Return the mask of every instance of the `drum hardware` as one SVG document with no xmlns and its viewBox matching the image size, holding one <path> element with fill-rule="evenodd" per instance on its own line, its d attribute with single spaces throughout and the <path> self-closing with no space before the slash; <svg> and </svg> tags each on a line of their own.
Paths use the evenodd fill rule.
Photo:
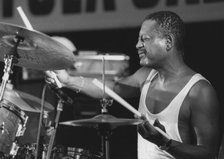
<svg viewBox="0 0 224 159">
<path fill-rule="evenodd" d="M 107 128 L 106 130 L 100 126 L 98 126 L 99 131 L 101 136 L 101 142 L 103 155 L 103 159 L 108 159 L 110 158 L 109 145 L 110 147 L 109 142 L 109 135 L 110 132 Z M 101 101 L 101 112 L 102 114 L 106 114 L 108 113 L 107 106 L 109 106 L 109 102 L 108 101 L 105 96 L 106 95 L 105 92 L 105 58 L 103 55 L 102 62 L 102 73 L 103 89 L 103 97 Z M 110 103 L 111 105 L 112 103 L 112 102 Z"/>
<path fill-rule="evenodd" d="M 12 68 L 13 64 L 18 62 L 19 54 L 18 56 L 17 50 L 19 43 L 23 41 L 24 39 L 16 33 L 14 40 L 15 44 L 12 47 L 10 51 L 5 53 L 4 56 L 4 60 L 5 66 L 3 71 L 4 73 L 2 79 L 0 94 L 1 109 L 4 104 L 2 104 L 4 98 L 5 88 L 6 90 L 6 85 L 8 82 L 9 76 L 11 72 L 12 74 Z M 21 125 L 22 124 L 19 124 L 15 136 L 14 140 L 11 144 L 11 148 L 8 155 L 12 156 L 12 158 L 14 158 L 18 150 L 17 139 L 19 135 L 20 137 Z M 9 132 L 5 126 L 5 122 L 3 122 L 1 126 L 2 130 L 2 135 L 4 135 L 5 129 L 6 131 L 8 136 L 10 136 Z M 7 152 L 9 151 L 7 150 L 2 150 Z M 26 123 L 26 122 L 27 121 L 23 122 Z M 12 135 L 14 135 L 13 133 Z M 27 120 L 27 117 L 26 118 Z"/>
<path fill-rule="evenodd" d="M 35 154 L 35 159 L 38 159 L 39 157 L 40 151 L 41 153 L 41 149 L 40 145 L 43 145 L 43 138 L 41 136 L 42 122 L 46 121 L 47 116 L 48 118 L 48 114 L 45 110 L 44 112 L 44 103 L 45 99 L 43 98 L 45 98 L 45 94 L 47 86 L 45 85 L 43 89 L 42 96 L 41 108 L 40 113 L 38 128 L 37 137 L 37 142 Z M 42 154 L 42 156 L 44 152 L 43 150 Z M 45 125 L 48 123 L 44 123 Z"/>
<path fill-rule="evenodd" d="M 105 62 L 104 58 L 102 58 L 103 68 L 102 78 L 103 84 L 103 97 L 101 101 L 101 114 L 89 119 L 84 119 L 69 121 L 64 122 L 60 122 L 60 124 L 64 125 L 73 126 L 83 126 L 97 129 L 101 137 L 102 155 L 102 159 L 110 159 L 110 148 L 109 139 L 112 133 L 112 130 L 120 126 L 132 125 L 136 125 L 141 123 L 143 121 L 139 119 L 119 119 L 109 114 L 108 115 L 107 107 L 112 104 L 112 101 L 108 99 L 106 99 L 105 92 Z"/>
<path fill-rule="evenodd" d="M 13 104 L 3 99 L 2 103 L 1 101 L 0 115 L 1 125 L 0 144 L 0 151 L 5 155 L 3 156 L 8 156 L 14 158 L 19 148 L 18 142 L 20 137 L 22 137 L 24 133 L 26 127 L 27 119 L 28 121 L 28 116 L 19 108 Z"/>
<path fill-rule="evenodd" d="M 10 25 L 5 23 L 0 23 L 0 49 L 6 52 L 10 52 L 12 48 L 14 50 L 10 56 L 4 59 L 6 67 L 5 68 L 6 72 L 3 77 L 3 82 L 1 86 L 0 99 L 2 101 L 5 91 L 5 87 L 8 80 L 9 74 L 13 72 L 11 72 L 11 68 L 13 64 L 19 66 L 41 70 L 54 70 L 68 68 L 73 64 L 76 59 L 71 51 L 58 42 L 53 40 L 49 37 L 39 32 L 32 30 L 28 30 L 22 27 L 14 25 Z M 99 130 L 103 140 L 102 143 L 103 158 L 109 159 L 109 145 L 108 136 L 110 135 L 111 129 L 120 126 L 129 124 L 132 125 L 138 124 L 133 121 L 120 120 L 113 117 L 107 114 L 107 108 L 106 110 L 107 103 L 105 97 L 103 99 L 102 114 L 98 116 L 93 120 L 90 120 L 90 124 L 95 126 Z M 51 152 L 60 114 L 63 108 L 63 101 L 59 100 L 57 108 L 57 113 L 55 121 L 55 126 L 50 144 L 48 150 L 47 159 L 49 159 L 48 155 L 50 151 Z M 15 155 L 18 149 L 17 144 L 18 140 L 14 140 L 10 154 Z M 104 78 L 105 70 L 103 73 L 103 81 L 105 81 Z M 22 132 L 22 128 L 17 128 Z M 49 58 L 52 61 L 49 64 Z M 20 135 L 24 133 L 22 133 L 15 133 Z M 36 109 L 37 105 L 33 108 Z M 83 127 L 86 124 L 82 124 Z M 0 59 L 2 59 L 1 54 Z M 7 123 L 5 121 L 5 126 Z M 104 63 L 104 56 L 103 61 Z"/>
<path fill-rule="evenodd" d="M 37 97 L 21 91 L 14 89 L 12 84 L 8 83 L 7 83 L 3 99 L 5 100 L 1 101 L 6 104 L 13 109 L 19 107 L 21 110 L 31 112 L 40 112 L 41 99 Z M 50 102 L 45 101 L 44 106 L 44 110 L 48 112 L 52 111 L 54 110 L 54 106 L 49 103 Z M 20 109 L 19 112 L 20 114 Z"/>
<path fill-rule="evenodd" d="M 0 129 L 2 135 L 5 131 L 5 122 L 2 122 L 0 126 Z M 9 134 L 7 131 L 6 132 Z"/>
<path fill-rule="evenodd" d="M 103 159 L 108 159 L 110 158 L 109 155 L 110 154 L 109 149 L 109 138 L 112 133 L 112 130 L 118 127 L 123 126 L 128 126 L 140 124 L 142 121 L 139 119 L 131 119 L 121 118 L 117 118 L 109 114 L 103 113 L 105 114 L 100 114 L 92 118 L 88 119 L 73 120 L 71 121 L 60 122 L 60 124 L 70 126 L 82 126 L 91 128 L 95 128 L 98 131 L 102 138 L 102 154 Z"/>
<path fill-rule="evenodd" d="M 14 41 L 15 39 L 15 45 L 13 45 L 12 49 L 10 51 L 5 53 L 4 56 L 4 61 L 5 65 L 4 69 L 3 73 L 4 72 L 2 79 L 2 81 L 0 93 L 0 101 L 2 101 L 4 94 L 6 85 L 8 81 L 10 73 L 12 73 L 12 72 L 11 68 L 12 70 L 13 63 L 17 63 L 18 61 L 19 56 L 17 52 L 17 49 L 20 42 L 23 41 L 23 38 L 18 35 L 16 35 Z"/>
<path fill-rule="evenodd" d="M 10 149 L 9 155 L 13 157 L 11 158 L 14 158 L 16 156 L 19 149 L 19 143 L 18 145 L 19 141 L 19 138 L 23 136 L 26 129 L 26 125 L 28 118 L 28 116 L 25 116 L 23 123 L 24 124 L 20 124 L 18 127 L 18 130 L 17 130 L 15 139 L 13 143 L 12 144 L 11 151 Z"/>
<path fill-rule="evenodd" d="M 19 136 L 17 137 L 22 136 L 23 136 L 26 129 L 26 124 L 28 120 L 28 116 L 26 116 L 23 124 L 21 125 L 19 125 L 18 130 L 16 136 Z"/>
<path fill-rule="evenodd" d="M 55 118 L 54 127 L 52 134 L 50 138 L 49 144 L 48 146 L 48 150 L 46 155 L 46 159 L 50 159 L 53 146 L 56 134 L 56 131 L 59 123 L 59 119 L 62 111 L 63 111 L 63 103 L 64 103 L 62 99 L 59 99 L 57 106 L 57 113 Z"/>
<path fill-rule="evenodd" d="M 50 159 L 53 146 L 56 134 L 56 132 L 59 122 L 60 115 L 63 110 L 63 104 L 65 103 L 72 104 L 73 102 L 73 100 L 64 93 L 61 89 L 62 86 L 56 75 L 56 74 L 52 73 L 55 75 L 54 78 L 56 85 L 51 84 L 47 85 L 52 89 L 59 99 L 58 101 L 57 108 L 57 113 L 55 118 L 54 127 L 53 131 L 50 138 L 48 149 L 46 156 L 46 159 Z"/>
<path fill-rule="evenodd" d="M 7 118 L 0 121 L 2 122 L 1 128 L 2 134 L 0 134 L 0 150 L 4 155 L 8 155 L 12 157 L 16 155 L 18 148 L 18 142 L 19 138 L 23 135 L 25 130 L 25 126 L 27 119 L 24 119 L 26 115 L 22 110 L 34 112 L 40 112 L 39 108 L 40 100 L 28 94 L 21 92 L 12 90 L 8 90 L 7 86 L 9 77 L 12 72 L 12 68 L 14 65 L 42 70 L 61 69 L 70 67 L 73 63 L 74 59 L 73 53 L 63 45 L 42 33 L 35 31 L 28 30 L 25 28 L 15 25 L 4 23 L 0 23 L 0 49 L 2 52 L 0 55 L 0 60 L 5 63 L 4 70 L 4 74 L 2 80 L 0 91 L 0 114 L 2 110 L 3 111 L 0 118 Z M 31 106 L 24 102 L 20 96 L 23 96 L 27 101 L 32 103 Z M 47 111 L 51 111 L 54 107 L 48 104 Z M 52 61 L 49 64 L 49 59 Z M 18 108 L 22 106 L 22 109 Z M 19 107 L 16 105 L 19 104 Z M 6 99 L 10 98 L 10 100 Z M 34 106 L 32 104 L 35 103 Z"/>
<path fill-rule="evenodd" d="M 12 156 L 13 159 L 16 155 L 19 149 L 18 142 L 18 141 L 16 138 L 14 142 L 13 142 L 11 150 L 10 149 L 9 155 Z"/>
<path fill-rule="evenodd" d="M 16 49 L 17 53 L 16 53 L 18 61 L 14 64 L 18 66 L 40 70 L 58 70 L 68 68 L 72 66 L 75 60 L 73 52 L 66 47 L 62 44 L 53 39 L 47 35 L 43 33 L 39 32 L 35 30 L 30 30 L 24 27 L 12 24 L 4 23 L 0 22 L 0 48 L 4 53 L 0 54 L 0 60 L 3 61 L 4 56 L 1 55 L 7 54 L 14 46 L 14 50 Z M 19 41 L 19 37 L 23 39 L 23 41 Z"/>
<path fill-rule="evenodd" d="M 9 75 L 13 73 L 11 68 L 15 65 L 40 70 L 55 70 L 67 68 L 71 67 L 75 61 L 73 52 L 63 45 L 50 37 L 44 34 L 34 30 L 29 30 L 23 27 L 15 25 L 4 23 L 0 23 L 0 49 L 2 52 L 0 55 L 0 60 L 5 63 L 4 72 L 2 79 L 1 87 L 0 92 L 0 99 L 1 105 L 0 114 L 2 110 L 8 114 L 12 114 L 14 121 L 19 117 L 22 122 L 18 121 L 14 123 L 13 127 L 10 127 L 11 117 L 1 115 L 0 118 L 5 117 L 7 118 L 2 121 L 1 127 L 0 142 L 0 151 L 7 155 L 11 155 L 13 158 L 16 154 L 18 149 L 18 141 L 19 137 L 23 135 L 25 130 L 26 119 L 23 119 L 26 113 L 22 113 L 22 110 L 34 112 L 40 112 L 40 100 L 37 98 L 28 94 L 18 91 L 10 90 L 9 92 L 6 86 L 8 83 Z M 49 111 L 53 110 L 55 108 L 51 105 L 45 102 L 44 110 Z M 20 104 L 18 109 L 17 104 Z M 26 102 L 22 100 L 24 98 Z M 26 103 L 32 103 L 29 105 Z M 13 131 L 10 129 L 16 129 Z M 5 96 L 7 93 L 7 97 Z M 12 98 L 8 100 L 8 98 Z M 20 107 L 22 108 L 20 111 Z"/>
</svg>

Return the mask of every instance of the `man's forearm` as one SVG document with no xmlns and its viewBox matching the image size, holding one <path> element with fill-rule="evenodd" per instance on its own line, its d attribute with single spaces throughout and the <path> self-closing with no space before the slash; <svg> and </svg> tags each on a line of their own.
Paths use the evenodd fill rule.
<svg viewBox="0 0 224 159">
<path fill-rule="evenodd" d="M 172 144 L 171 142 L 169 149 L 166 151 L 169 153 L 177 159 L 215 159 L 216 154 L 215 147 L 215 145 L 212 149 L 210 145 L 210 148 L 204 146 L 200 146 L 187 144 L 182 143 L 172 140 Z"/>
<path fill-rule="evenodd" d="M 108 95 L 104 94 L 104 91 L 95 85 L 94 84 L 93 82 L 94 78 L 82 77 L 71 77 L 69 81 L 65 84 L 65 87 L 75 90 L 78 94 L 80 92 L 85 94 L 91 97 L 96 98 L 101 98 L 105 96 L 105 97 Z M 105 82 L 107 86 L 107 87 L 112 88 L 114 82 L 112 81 L 107 81 Z"/>
</svg>

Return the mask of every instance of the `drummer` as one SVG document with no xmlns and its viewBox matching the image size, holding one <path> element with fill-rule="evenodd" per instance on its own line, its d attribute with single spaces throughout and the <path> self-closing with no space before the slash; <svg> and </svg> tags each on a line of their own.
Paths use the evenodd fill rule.
<svg viewBox="0 0 224 159">
<path fill-rule="evenodd" d="M 138 41 L 136 45 L 137 50 L 140 60 L 141 68 L 132 75 L 115 82 L 111 81 L 106 81 L 106 85 L 112 89 L 122 97 L 133 97 L 140 96 L 139 110 L 143 117 L 144 122 L 138 126 L 138 159 L 146 159 L 189 158 L 193 159 L 206 158 L 215 158 L 218 152 L 219 132 L 219 104 L 216 93 L 210 82 L 201 75 L 186 65 L 183 58 L 184 50 L 184 25 L 183 21 L 178 15 L 173 12 L 167 11 L 159 11 L 146 16 L 140 28 Z M 69 76 L 66 70 L 55 71 L 59 80 L 64 87 L 70 88 L 96 98 L 102 98 L 103 92 L 92 83 L 93 79 L 89 78 Z M 46 82 L 54 82 L 52 76 L 48 72 Z M 157 130 L 155 127 L 156 125 L 168 135 L 164 135 Z"/>
</svg>

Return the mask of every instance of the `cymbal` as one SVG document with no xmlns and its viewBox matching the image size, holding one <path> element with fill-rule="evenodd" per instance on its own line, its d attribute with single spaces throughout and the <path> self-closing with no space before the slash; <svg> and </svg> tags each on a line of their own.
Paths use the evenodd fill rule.
<svg viewBox="0 0 224 159">
<path fill-rule="evenodd" d="M 4 23 L 0 22 L 0 49 L 1 51 L 0 56 L 0 60 L 4 62 L 4 55 L 9 54 L 15 53 L 12 51 L 15 46 L 17 41 L 17 37 L 21 37 L 23 40 L 19 43 L 17 48 L 18 62 L 13 64 L 15 65 L 34 69 L 41 70 L 55 70 L 69 68 L 74 62 L 74 55 L 72 51 L 62 44 L 43 33 L 39 32 L 35 30 L 29 30 L 24 27 L 12 24 Z"/>
<path fill-rule="evenodd" d="M 24 111 L 35 112 L 40 112 L 41 110 L 41 99 L 40 99 L 37 97 L 31 95 L 27 93 L 13 89 L 11 84 L 7 84 L 6 87 L 3 98 L 3 100 L 7 100 L 5 101 L 12 103 L 22 110 Z M 49 103 L 45 101 L 44 104 L 44 110 L 49 112 L 50 111 L 54 110 L 54 107 Z"/>
<path fill-rule="evenodd" d="M 137 125 L 139 124 L 143 121 L 139 119 L 133 119 L 121 118 L 117 118 L 111 115 L 107 114 L 101 114 L 89 119 L 84 119 L 76 120 L 61 122 L 59 124 L 71 126 L 82 126 L 91 127 L 95 128 L 101 126 L 107 126 L 116 127 L 120 126 Z"/>
<path fill-rule="evenodd" d="M 26 111 L 35 112 L 40 112 L 41 110 L 41 99 L 37 97 L 24 92 L 18 91 L 17 89 L 17 92 L 24 101 L 30 105 L 30 107 L 26 108 L 24 108 L 24 110 L 26 109 Z M 44 104 L 44 110 L 50 112 L 48 111 L 53 111 L 54 109 L 53 104 L 52 106 L 49 102 L 45 101 Z"/>
</svg>

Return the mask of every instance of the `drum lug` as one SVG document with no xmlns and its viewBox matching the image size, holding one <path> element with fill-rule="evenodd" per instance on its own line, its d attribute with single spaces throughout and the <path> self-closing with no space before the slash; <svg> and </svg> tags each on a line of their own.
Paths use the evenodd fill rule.
<svg viewBox="0 0 224 159">
<path fill-rule="evenodd" d="M 3 121 L 0 126 L 1 135 L 2 134 L 4 134 L 5 127 L 5 123 Z"/>
<path fill-rule="evenodd" d="M 19 147 L 16 142 L 17 141 L 13 142 L 9 155 L 10 155 L 14 158 L 17 154 L 17 152 L 19 148 Z"/>
</svg>

